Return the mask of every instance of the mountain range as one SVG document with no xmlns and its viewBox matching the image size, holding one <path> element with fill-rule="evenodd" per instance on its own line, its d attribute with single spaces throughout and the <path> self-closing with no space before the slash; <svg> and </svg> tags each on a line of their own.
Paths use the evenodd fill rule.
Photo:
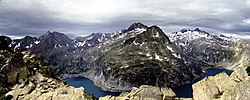
<svg viewBox="0 0 250 100">
<path fill-rule="evenodd" d="M 8 40 L 10 43 L 9 47 L 17 51 L 21 51 L 26 50 L 32 54 L 35 54 L 38 59 L 42 61 L 42 64 L 50 66 L 53 70 L 57 77 L 63 78 L 73 76 L 84 76 L 91 79 L 104 90 L 115 91 L 127 91 L 132 89 L 132 87 L 138 87 L 142 85 L 152 85 L 162 87 L 167 87 L 174 88 L 193 81 L 202 74 L 208 68 L 216 67 L 234 69 L 240 66 L 248 67 L 250 61 L 249 42 L 242 40 L 224 36 L 225 35 L 214 35 L 197 28 L 193 30 L 187 29 L 183 29 L 177 32 L 166 34 L 157 26 L 151 26 L 149 27 L 140 23 L 134 23 L 127 29 L 112 33 L 94 33 L 84 37 L 78 37 L 74 39 L 68 38 L 65 34 L 57 32 L 48 32 L 42 36 L 38 37 L 25 36 L 24 38 L 20 39 Z"/>
</svg>

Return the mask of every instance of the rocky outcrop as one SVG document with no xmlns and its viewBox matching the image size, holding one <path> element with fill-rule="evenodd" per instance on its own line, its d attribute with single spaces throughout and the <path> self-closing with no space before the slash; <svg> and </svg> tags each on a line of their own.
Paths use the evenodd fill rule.
<svg viewBox="0 0 250 100">
<path fill-rule="evenodd" d="M 9 52 L 6 50 L 0 50 L 0 84 L 1 82 L 0 87 L 0 94 L 6 93 L 12 85 L 16 84 L 16 83 L 19 79 L 23 79 L 27 77 L 32 74 L 32 70 L 28 70 L 28 67 L 24 64 L 28 64 L 23 61 L 23 54 L 21 53 L 13 53 Z"/>
<path fill-rule="evenodd" d="M 52 79 L 53 75 L 51 72 L 51 69 L 46 66 L 42 66 L 41 64 L 34 55 L 31 55 L 27 52 L 15 52 L 9 48 L 6 44 L 7 43 L 1 44 L 4 42 L 0 41 L 0 45 L 3 47 L 6 47 L 6 49 L 2 48 L 2 50 L 0 50 L 0 100 L 10 99 L 17 100 L 56 100 L 64 99 L 69 100 L 78 100 L 93 99 L 93 97 L 84 93 L 84 89 L 82 88 L 76 88 L 68 86 L 63 83 L 63 81 L 56 79 Z"/>
<path fill-rule="evenodd" d="M 193 88 L 193 98 L 196 100 L 210 100 L 214 99 L 227 100 L 246 100 L 250 98 L 250 81 L 246 71 L 245 68 L 241 67 L 237 68 L 236 68 L 233 73 L 229 76 L 225 73 L 221 73 L 215 76 L 208 77 L 196 83 L 192 86 Z"/>
<path fill-rule="evenodd" d="M 112 96 L 108 96 L 99 98 L 99 100 L 167 100 L 172 99 L 176 96 L 174 92 L 169 88 L 163 88 L 152 86 L 147 85 L 143 85 L 138 88 L 134 88 L 131 92 L 127 93 L 129 92 L 123 92 L 120 96 L 116 97 Z"/>
<path fill-rule="evenodd" d="M 91 99 L 93 98 L 85 93 L 84 92 L 84 88 L 80 87 L 81 88 L 75 88 L 71 86 L 67 86 L 61 81 L 59 81 L 55 79 L 44 77 L 41 74 L 37 73 L 37 74 L 25 80 L 21 80 L 20 84 L 15 85 L 12 89 L 13 90 L 9 92 L 5 95 L 11 95 L 13 96 L 13 100 L 21 99 L 22 100 L 58 100 L 62 99 L 67 100 L 80 100 Z"/>
<path fill-rule="evenodd" d="M 54 75 L 51 73 L 51 69 L 47 66 L 42 66 L 40 61 L 38 61 L 36 57 L 33 55 L 28 54 L 30 53 L 24 52 L 16 52 L 12 51 L 12 52 L 5 50 L 0 50 L 0 94 L 3 94 L 10 90 L 10 88 L 16 84 L 17 84 L 20 79 L 24 79 L 29 78 L 29 77 L 34 75 L 34 73 L 38 72 L 42 74 L 47 77 L 51 77 Z"/>
</svg>

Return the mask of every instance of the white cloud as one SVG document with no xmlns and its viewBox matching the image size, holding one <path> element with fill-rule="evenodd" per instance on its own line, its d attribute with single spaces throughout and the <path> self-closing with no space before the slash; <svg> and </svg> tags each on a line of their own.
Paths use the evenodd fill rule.
<svg viewBox="0 0 250 100">
<path fill-rule="evenodd" d="M 246 24 L 250 24 L 250 19 L 243 19 L 243 23 Z"/>
<path fill-rule="evenodd" d="M 246 0 L 246 4 L 250 5 L 250 0 Z"/>
<path fill-rule="evenodd" d="M 162 26 L 165 30 L 167 32 L 177 29 L 181 29 L 184 27 L 201 27 L 212 30 L 216 30 L 219 32 L 228 32 L 234 29 L 234 31 L 239 32 L 242 26 L 247 27 L 249 23 L 250 14 L 249 13 L 250 5 L 249 0 L 179 0 L 0 0 L 0 30 L 8 32 L 14 29 L 18 32 L 42 32 L 45 30 L 57 30 L 65 32 L 81 32 L 86 34 L 99 31 L 112 32 L 126 27 L 133 22 L 143 22 L 149 25 L 157 25 Z M 172 26 L 175 29 L 170 29 Z M 164 28 L 169 26 L 170 28 Z"/>
<path fill-rule="evenodd" d="M 20 39 L 24 37 L 24 36 L 11 35 L 7 34 L 9 35 L 6 35 L 12 39 Z M 0 35 L 4 35 L 5 34 L 0 34 Z"/>
</svg>

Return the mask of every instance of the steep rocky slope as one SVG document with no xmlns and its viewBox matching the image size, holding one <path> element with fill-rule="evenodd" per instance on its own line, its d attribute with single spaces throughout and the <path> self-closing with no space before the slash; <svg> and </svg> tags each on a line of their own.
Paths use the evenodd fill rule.
<svg viewBox="0 0 250 100">
<path fill-rule="evenodd" d="M 234 50 L 235 54 L 232 58 L 227 61 L 222 62 L 221 64 L 223 67 L 223 64 L 226 68 L 230 69 L 234 69 L 240 66 L 245 67 L 243 68 L 249 67 L 250 63 L 250 43 L 246 41 L 240 40 L 242 41 L 238 41 L 234 46 L 234 48 L 231 48 Z"/>
<path fill-rule="evenodd" d="M 67 66 L 65 66 L 58 68 L 57 73 L 63 73 L 63 77 L 67 77 L 67 74 L 80 74 L 93 80 L 104 89 L 112 91 L 131 90 L 131 87 L 138 87 L 141 85 L 150 85 L 168 87 L 176 87 L 184 84 L 190 82 L 202 73 L 202 67 L 199 67 L 200 63 L 196 63 L 195 60 L 186 56 L 179 47 L 169 41 L 168 37 L 164 34 L 160 28 L 156 26 L 145 28 L 135 28 L 134 30 L 115 36 L 111 39 L 94 47 L 81 52 L 75 55 L 72 55 L 72 58 L 68 61 L 63 64 Z"/>
<path fill-rule="evenodd" d="M 214 65 L 218 67 L 221 67 L 233 69 L 243 65 L 245 68 L 249 64 L 250 48 L 250 43 L 246 41 L 229 37 L 222 35 L 216 36 L 218 35 L 209 34 L 208 32 L 202 31 L 198 28 L 197 28 L 193 30 L 186 29 L 182 29 L 182 30 L 178 32 L 174 32 L 170 34 L 167 34 L 172 42 L 181 47 L 186 54 L 190 57 L 194 58 L 200 61 L 206 62 L 206 63 Z"/>
<path fill-rule="evenodd" d="M 64 34 L 62 33 L 56 32 L 52 32 L 48 31 L 47 33 L 43 35 L 38 38 L 34 37 L 26 36 L 24 38 L 11 40 L 10 38 L 10 42 L 9 47 L 16 51 L 24 51 L 26 50 L 34 54 L 41 60 L 44 65 L 49 65 L 54 68 L 58 67 L 61 63 L 67 59 L 69 55 L 82 51 L 95 46 L 95 45 L 107 40 L 111 38 L 111 34 L 107 33 L 94 33 L 88 36 L 82 37 L 78 37 L 75 39 L 71 39 Z"/>
<path fill-rule="evenodd" d="M 33 46 L 33 47 L 29 49 L 30 52 L 34 54 L 46 65 L 53 65 L 55 66 L 59 64 L 64 60 L 65 56 L 69 55 L 73 48 L 72 42 L 73 41 L 64 34 L 57 32 L 47 32 L 46 34 L 38 38 L 38 40 L 37 44 Z"/>
<path fill-rule="evenodd" d="M 57 100 L 62 98 L 64 99 L 71 100 L 94 99 L 89 95 L 85 93 L 84 92 L 83 88 L 76 88 L 70 87 L 64 84 L 61 80 L 56 79 L 55 80 L 50 68 L 46 66 L 42 66 L 40 60 L 39 62 L 35 56 L 27 52 L 16 52 L 8 47 L 8 45 L 12 42 L 8 42 L 8 38 L 4 36 L 1 36 L 0 45 L 0 47 L 4 47 L 6 48 L 1 48 L 0 53 L 0 99 L 11 99 L 16 100 L 20 99 L 29 100 L 27 99 L 38 100 L 50 99 Z M 49 78 L 49 77 L 53 77 L 53 78 Z"/>
<path fill-rule="evenodd" d="M 214 64 L 224 60 L 226 60 L 232 57 L 235 53 L 231 50 L 230 49 L 237 40 L 232 38 L 227 37 L 220 35 L 222 36 L 213 35 L 201 30 L 197 28 L 195 30 L 191 30 L 183 29 L 179 32 L 176 32 L 169 34 L 170 40 L 180 46 L 185 52 L 188 56 L 195 58 L 198 60 L 204 61 L 209 63 L 213 63 Z"/>
</svg>

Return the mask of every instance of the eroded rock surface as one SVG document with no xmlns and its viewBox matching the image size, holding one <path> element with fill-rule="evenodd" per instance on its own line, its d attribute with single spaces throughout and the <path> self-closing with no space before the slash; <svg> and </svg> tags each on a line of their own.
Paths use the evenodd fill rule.
<svg viewBox="0 0 250 100">
<path fill-rule="evenodd" d="M 14 86 L 12 91 L 9 92 L 5 95 L 11 95 L 13 96 L 13 100 L 63 100 L 89 100 L 93 98 L 85 93 L 84 92 L 84 88 L 80 87 L 81 88 L 75 88 L 71 86 L 64 85 L 64 83 L 55 79 L 43 77 L 42 75 L 38 73 L 34 76 L 33 76 L 26 80 L 24 80 L 18 84 Z"/>
<path fill-rule="evenodd" d="M 248 100 L 250 97 L 250 83 L 249 76 L 247 76 L 247 72 L 246 72 L 245 68 L 241 67 L 237 68 L 236 68 L 233 73 L 229 76 L 225 73 L 221 73 L 215 76 L 208 77 L 198 82 L 192 86 L 193 88 L 193 98 L 196 100 L 210 100 L 214 99 L 225 100 Z"/>
<path fill-rule="evenodd" d="M 129 92 L 124 92 L 119 96 L 117 97 L 111 96 L 102 97 L 98 100 L 171 100 L 176 96 L 174 92 L 169 88 L 163 88 L 152 86 L 147 85 L 143 85 L 138 88 L 134 88 L 132 91 L 128 93 Z"/>
</svg>

